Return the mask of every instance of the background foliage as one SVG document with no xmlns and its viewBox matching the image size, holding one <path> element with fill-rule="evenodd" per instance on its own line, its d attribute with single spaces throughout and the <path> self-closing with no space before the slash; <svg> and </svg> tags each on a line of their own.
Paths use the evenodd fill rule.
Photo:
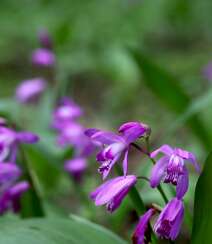
<svg viewBox="0 0 212 244">
<path fill-rule="evenodd" d="M 33 176 L 37 197 L 41 204 L 40 208 L 28 209 L 26 215 L 37 215 L 32 211 L 40 211 L 39 214 L 61 219 L 72 212 L 108 227 L 128 241 L 137 219 L 132 209 L 131 203 L 127 198 L 119 210 L 112 215 L 106 214 L 104 209 L 94 207 L 87 197 L 89 192 L 101 181 L 96 172 L 96 163 L 92 159 L 82 187 L 75 185 L 63 171 L 62 163 L 67 153 L 57 148 L 55 144 L 55 133 L 49 129 L 54 96 L 50 88 L 38 107 L 26 108 L 16 104 L 13 98 L 16 85 L 22 80 L 34 76 L 49 75 L 31 67 L 29 60 L 32 50 L 38 47 L 37 32 L 42 28 L 48 29 L 54 41 L 54 49 L 57 57 L 56 80 L 58 89 L 62 95 L 68 85 L 68 95 L 72 96 L 85 110 L 84 125 L 88 127 L 98 127 L 108 129 L 114 129 L 123 122 L 134 120 L 140 120 L 151 125 L 153 133 L 152 149 L 164 143 L 179 146 L 195 152 L 202 165 L 212 147 L 212 98 L 211 81 L 202 76 L 202 69 L 211 60 L 212 22 L 212 2 L 208 0 L 198 1 L 170 0 L 114 0 L 102 1 L 96 0 L 82 1 L 72 0 L 23 0 L 19 1 L 7 0 L 1 0 L 0 7 L 0 97 L 0 108 L 1 114 L 8 116 L 25 128 L 38 133 L 43 138 L 36 148 L 26 148 L 26 154 Z M 194 191 L 197 178 L 195 173 L 191 178 L 191 188 L 186 200 L 187 212 L 185 223 L 179 243 L 185 243 L 191 231 L 191 227 Z M 138 174 L 144 174 L 149 172 L 149 164 L 143 159 L 133 154 L 130 166 L 131 170 L 137 169 Z M 161 199 L 155 192 L 150 190 L 146 183 L 140 183 L 144 200 L 147 204 L 152 201 L 160 203 Z M 30 221 L 23 225 L 17 233 L 35 232 L 40 221 L 42 226 L 51 226 L 51 220 L 45 225 L 43 220 L 39 220 L 31 227 Z M 202 198 L 202 191 L 197 191 L 196 201 Z M 206 185 L 211 183 L 209 177 L 205 179 L 203 189 Z M 27 207 L 30 196 L 26 196 L 25 200 Z M 64 237 L 64 243 L 73 237 Z M 172 195 L 169 189 L 165 189 L 168 194 Z M 52 229 L 57 228 L 56 220 Z M 19 226 L 18 222 L 14 222 L 13 226 Z M 6 243 L 14 243 L 10 238 Z M 70 220 L 70 229 L 74 226 Z M 210 199 L 203 198 L 206 203 Z"/>
</svg>

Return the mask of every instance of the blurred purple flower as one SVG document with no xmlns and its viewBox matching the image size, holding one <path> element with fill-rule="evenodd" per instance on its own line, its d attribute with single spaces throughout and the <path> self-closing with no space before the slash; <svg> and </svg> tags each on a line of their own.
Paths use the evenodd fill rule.
<svg viewBox="0 0 212 244">
<path fill-rule="evenodd" d="M 83 113 L 81 108 L 69 98 L 66 97 L 62 99 L 62 100 L 58 107 L 56 108 L 53 114 L 53 121 L 52 126 L 56 129 L 63 130 L 67 123 L 72 122 L 73 122 L 74 119 L 79 118 L 82 114 Z"/>
<path fill-rule="evenodd" d="M 21 174 L 21 170 L 19 168 L 15 163 L 5 162 L 0 162 L 0 189 L 1 191 L 10 185 L 19 178 Z"/>
<path fill-rule="evenodd" d="M 47 30 L 45 29 L 43 29 L 39 31 L 38 36 L 40 44 L 43 48 L 52 49 L 53 46 L 51 37 L 50 36 Z"/>
<path fill-rule="evenodd" d="M 11 208 L 12 208 L 13 212 L 17 213 L 18 212 L 20 211 L 21 206 L 20 199 L 23 193 L 27 191 L 29 189 L 29 185 L 28 182 L 24 181 L 21 181 L 10 187 L 1 194 L 0 201 L 0 214 L 3 214 Z"/>
<path fill-rule="evenodd" d="M 154 226 L 154 230 L 159 237 L 174 240 L 176 239 L 179 233 L 181 225 L 183 220 L 184 212 L 184 205 L 182 201 L 177 199 L 178 198 L 173 198 L 165 207 L 160 214 Z"/>
<path fill-rule="evenodd" d="M 16 89 L 16 100 L 21 103 L 33 103 L 37 102 L 40 96 L 44 91 L 46 88 L 46 82 L 44 79 L 40 78 L 35 78 L 27 80 L 26 80 L 21 83 Z"/>
<path fill-rule="evenodd" d="M 46 48 L 38 48 L 40 49 L 36 49 L 32 54 L 32 58 L 31 56 L 32 62 L 33 64 L 38 66 L 45 67 L 51 67 L 55 65 L 55 54 L 50 50 Z"/>
<path fill-rule="evenodd" d="M 162 157 L 156 162 L 156 163 L 152 169 L 151 173 L 150 182 L 151 187 L 155 187 L 159 185 L 160 181 L 162 180 L 166 183 L 171 183 L 176 186 L 177 197 L 180 199 L 183 197 L 186 192 L 188 188 L 188 173 L 187 169 L 185 165 L 185 160 L 193 164 L 197 172 L 200 172 L 200 168 L 195 157 L 192 153 L 183 150 L 179 148 L 172 148 L 168 145 L 164 145 L 152 152 L 150 156 L 153 158 L 160 152 L 166 155 Z"/>
<path fill-rule="evenodd" d="M 87 167 L 87 160 L 85 158 L 79 157 L 80 158 L 75 158 L 71 160 L 66 161 L 64 167 L 65 170 L 73 177 L 76 182 L 80 182 L 82 178 L 82 176 Z"/>
<path fill-rule="evenodd" d="M 23 131 L 19 132 L 17 132 L 11 129 L 4 126 L 0 126 L 0 161 L 2 161 L 6 159 L 9 155 L 11 153 L 10 157 L 10 161 L 15 162 L 16 156 L 17 147 L 19 144 L 20 143 L 28 143 L 26 144 L 36 143 L 39 139 L 40 138 L 36 135 L 30 132 Z"/>
<path fill-rule="evenodd" d="M 96 144 L 98 143 L 105 147 L 97 154 L 97 161 L 101 163 L 101 166 L 99 167 L 99 171 L 103 176 L 103 180 L 107 177 L 111 169 L 117 161 L 118 161 L 122 154 L 124 154 L 123 165 L 123 171 L 125 176 L 127 174 L 128 166 L 128 155 L 130 144 L 139 138 L 148 134 L 150 130 L 148 126 L 137 122 L 129 122 L 122 125 L 119 129 L 120 135 L 110 132 L 100 130 L 96 129 L 89 129 L 85 131 L 86 135 L 90 137 Z"/>
<path fill-rule="evenodd" d="M 106 207 L 109 212 L 112 212 L 117 209 L 120 205 L 122 201 L 129 191 L 130 191 L 131 187 L 135 185 L 137 180 L 136 176 L 132 175 L 128 175 L 126 176 L 120 176 L 110 180 L 104 183 L 100 186 L 94 191 L 90 194 L 91 199 L 94 200 L 96 206 L 98 206 L 106 204 Z"/>
<path fill-rule="evenodd" d="M 204 77 L 204 78 L 210 81 L 212 80 L 212 62 L 210 62 L 205 66 L 204 67 L 202 72 Z"/>
<path fill-rule="evenodd" d="M 152 216 L 156 213 L 155 209 L 149 209 L 145 214 L 140 217 L 138 225 L 137 225 L 135 230 L 133 236 L 132 235 L 133 244 L 141 244 L 150 243 L 151 241 L 151 236 L 148 235 L 149 225 L 150 220 Z"/>
</svg>

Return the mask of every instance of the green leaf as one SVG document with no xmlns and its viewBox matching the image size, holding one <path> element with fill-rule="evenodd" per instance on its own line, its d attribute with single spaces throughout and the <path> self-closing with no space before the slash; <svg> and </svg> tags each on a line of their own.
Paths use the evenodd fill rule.
<svg viewBox="0 0 212 244">
<path fill-rule="evenodd" d="M 40 183 L 43 191 L 44 189 L 46 193 L 47 192 L 55 191 L 55 189 L 54 189 L 58 183 L 58 180 L 61 175 L 62 170 L 62 164 L 60 169 L 57 163 L 57 160 L 59 164 L 60 163 L 59 159 L 52 156 L 45 148 L 38 145 L 29 146 L 25 145 L 24 147 L 25 153 L 30 164 L 31 170 L 33 170 L 35 173 Z"/>
<path fill-rule="evenodd" d="M 25 220 L 20 221 L 16 220 L 12 221 L 4 220 L 4 218 L 0 219 L 0 244 L 15 244 L 19 243 L 24 244 L 89 244 L 109 244 L 122 244 L 127 243 L 121 239 L 117 236 L 108 230 L 102 227 L 83 219 L 76 217 L 71 217 L 70 219 L 56 218 L 49 218 Z"/>
<path fill-rule="evenodd" d="M 168 72 L 164 69 L 158 66 L 153 62 L 147 58 L 138 51 L 133 49 L 132 54 L 138 66 L 141 71 L 144 78 L 144 81 L 149 88 L 151 89 L 154 94 L 160 98 L 160 99 L 166 106 L 177 114 L 183 114 L 192 102 L 189 96 L 187 95 L 179 84 L 180 83 L 172 74 Z M 197 115 L 193 115 L 187 120 L 186 124 L 190 127 L 193 132 L 199 139 L 202 143 L 206 150 L 210 150 L 212 146 L 212 141 L 208 134 L 206 129 L 204 125 Z"/>
<path fill-rule="evenodd" d="M 45 215 L 41 197 L 38 185 L 37 176 L 31 166 L 31 164 L 27 154 L 25 154 L 25 152 L 21 147 L 21 153 L 23 166 L 25 171 L 24 178 L 28 181 L 30 185 L 30 189 L 24 194 L 21 200 L 21 207 L 22 205 L 21 211 L 21 215 L 23 218 L 36 217 L 41 217 Z"/>
<path fill-rule="evenodd" d="M 212 227 L 212 206 L 211 208 L 212 200 L 212 181 L 211 183 L 212 175 L 212 154 L 211 152 L 205 163 L 203 171 L 198 181 L 196 186 L 195 197 L 194 212 L 194 216 L 192 234 L 192 244 L 200 244 L 198 243 L 205 244 L 212 243 L 212 237 L 211 233 Z"/>
</svg>

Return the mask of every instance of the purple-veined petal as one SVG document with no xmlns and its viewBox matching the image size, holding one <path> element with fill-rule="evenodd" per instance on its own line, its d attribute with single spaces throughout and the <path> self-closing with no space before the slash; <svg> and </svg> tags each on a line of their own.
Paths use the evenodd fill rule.
<svg viewBox="0 0 212 244">
<path fill-rule="evenodd" d="M 157 156 L 158 153 L 162 153 L 168 156 L 171 156 L 169 155 L 173 154 L 174 150 L 168 145 L 165 144 L 163 145 L 154 151 L 150 154 L 151 158 L 155 158 L 153 157 Z"/>
<path fill-rule="evenodd" d="M 123 163 L 123 171 L 125 177 L 127 175 L 128 167 L 128 159 L 129 147 L 128 147 L 125 153 Z"/>
<path fill-rule="evenodd" d="M 184 170 L 182 175 L 180 175 L 178 181 L 176 189 L 176 195 L 178 199 L 182 199 L 187 191 L 188 189 L 189 184 L 189 180 L 188 169 L 187 171 L 186 167 L 184 167 Z"/>
<path fill-rule="evenodd" d="M 169 161 L 169 157 L 167 156 L 163 156 L 165 157 L 161 157 L 156 163 L 153 167 L 151 171 L 150 182 L 150 186 L 154 188 L 154 187 L 158 186 L 161 180 L 164 175 L 165 171 Z"/>
<path fill-rule="evenodd" d="M 122 154 L 117 154 L 114 158 L 110 163 L 107 170 L 104 170 L 104 171 L 102 175 L 102 179 L 105 180 L 109 174 L 111 170 L 114 165 L 119 159 L 121 155 Z"/>
</svg>

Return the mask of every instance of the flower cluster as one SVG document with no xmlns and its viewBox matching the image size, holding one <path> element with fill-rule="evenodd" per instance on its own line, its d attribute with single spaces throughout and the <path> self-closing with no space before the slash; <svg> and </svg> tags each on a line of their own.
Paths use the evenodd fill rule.
<svg viewBox="0 0 212 244">
<path fill-rule="evenodd" d="M 98 143 L 101 149 L 97 154 L 96 158 L 100 165 L 98 170 L 104 180 L 106 179 L 114 165 L 122 158 L 123 175 L 109 180 L 105 182 L 92 192 L 90 196 L 97 206 L 106 204 L 106 207 L 109 212 L 112 212 L 118 208 L 123 200 L 130 190 L 136 183 L 139 177 L 135 175 L 128 175 L 128 156 L 130 147 L 135 147 L 142 153 L 149 157 L 154 164 L 151 173 L 149 181 L 151 188 L 159 187 L 159 183 L 171 184 L 176 186 L 176 196 L 169 201 L 166 201 L 166 206 L 161 210 L 155 207 L 151 208 L 141 217 L 139 222 L 133 235 L 133 244 L 142 244 L 149 243 L 151 238 L 150 231 L 150 220 L 152 216 L 159 213 L 153 229 L 158 237 L 175 240 L 180 230 L 180 227 L 183 220 L 184 210 L 183 198 L 188 189 L 189 183 L 188 169 L 186 167 L 186 162 L 193 164 L 193 165 L 197 172 L 200 172 L 200 168 L 193 153 L 177 148 L 173 148 L 168 145 L 164 145 L 152 152 L 149 152 L 138 145 L 136 142 L 139 138 L 144 138 L 147 143 L 149 140 L 151 130 L 149 126 L 145 124 L 137 122 L 129 122 L 120 126 L 117 134 L 112 132 L 104 131 L 92 128 L 85 131 L 85 133 L 94 143 Z M 159 160 L 155 161 L 154 159 L 160 152 L 164 155 Z"/>
<path fill-rule="evenodd" d="M 18 212 L 20 209 L 20 198 L 23 193 L 28 190 L 29 186 L 28 182 L 24 181 L 19 181 L 20 175 L 21 177 L 22 171 L 16 163 L 18 148 L 21 143 L 25 143 L 30 144 L 35 143 L 40 139 L 36 135 L 30 132 L 22 131 L 18 132 L 6 126 L 6 122 L 3 120 L 1 120 L 5 122 L 0 124 L 0 194 L 0 215 L 11 209 L 15 212 Z"/>
<path fill-rule="evenodd" d="M 66 161 L 64 167 L 66 171 L 70 173 L 70 174 L 76 181 L 80 181 L 84 171 L 87 167 L 87 158 L 93 151 L 95 147 L 95 143 L 92 143 L 90 139 L 85 135 L 85 128 L 79 123 L 78 118 L 82 116 L 83 112 L 81 108 L 74 102 L 65 96 L 60 102 L 53 113 L 53 117 L 52 126 L 58 133 L 57 140 L 57 144 L 62 147 L 72 146 L 74 150 L 74 158 Z"/>
<path fill-rule="evenodd" d="M 44 78 L 40 77 L 36 77 L 34 78 L 28 79 L 21 82 L 21 84 L 17 87 L 15 96 L 17 101 L 20 103 L 25 104 L 33 104 L 37 102 L 47 87 L 47 82 Z M 52 41 L 48 34 L 45 30 L 42 30 L 39 34 L 39 40 L 41 47 L 33 51 L 31 58 L 31 60 L 32 64 L 36 67 L 45 68 L 49 68 L 53 69 L 55 65 L 55 55 L 52 49 Z"/>
</svg>

